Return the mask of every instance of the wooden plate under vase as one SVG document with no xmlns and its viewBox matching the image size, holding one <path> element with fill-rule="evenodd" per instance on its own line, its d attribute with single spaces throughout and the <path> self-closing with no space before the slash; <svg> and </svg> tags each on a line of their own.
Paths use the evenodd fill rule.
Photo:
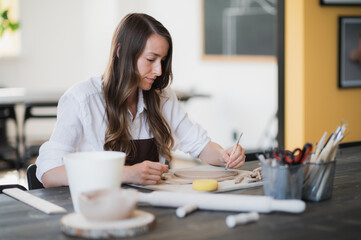
<svg viewBox="0 0 361 240">
<path fill-rule="evenodd" d="M 155 225 L 155 217 L 153 214 L 143 211 L 139 210 L 135 210 L 131 217 L 120 221 L 98 222 L 87 221 L 82 215 L 78 213 L 74 213 L 68 214 L 61 218 L 61 229 L 66 235 L 80 237 L 90 239 L 108 238 L 125 237 L 130 237 L 138 235 L 143 234 L 151 230 Z"/>
</svg>

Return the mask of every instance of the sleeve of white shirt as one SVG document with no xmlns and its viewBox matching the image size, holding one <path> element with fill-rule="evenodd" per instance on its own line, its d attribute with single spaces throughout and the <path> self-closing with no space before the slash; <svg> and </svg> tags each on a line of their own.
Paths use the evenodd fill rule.
<svg viewBox="0 0 361 240">
<path fill-rule="evenodd" d="M 49 140 L 42 145 L 39 150 L 39 155 L 36 161 L 37 168 L 36 177 L 41 181 L 43 174 L 51 169 L 64 165 L 62 158 L 65 154 L 75 152 L 77 146 L 81 138 L 83 129 L 81 121 L 81 116 L 82 112 L 80 107 L 80 103 L 76 99 L 71 93 L 65 93 L 60 99 L 58 105 L 57 116 L 57 120 L 52 134 Z"/>
<path fill-rule="evenodd" d="M 197 158 L 206 145 L 210 142 L 210 138 L 208 136 L 206 131 L 198 124 L 192 122 L 189 118 L 187 114 L 183 109 L 174 91 L 169 88 L 165 92 L 166 97 L 164 99 L 163 113 L 170 126 L 175 142 L 174 149 L 178 149 L 186 153 L 189 153 L 192 157 Z"/>
</svg>

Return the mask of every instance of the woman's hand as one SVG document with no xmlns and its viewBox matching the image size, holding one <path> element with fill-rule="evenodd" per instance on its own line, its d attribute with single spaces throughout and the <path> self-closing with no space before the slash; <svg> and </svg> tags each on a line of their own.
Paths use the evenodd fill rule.
<svg viewBox="0 0 361 240">
<path fill-rule="evenodd" d="M 231 156 L 230 156 L 232 152 L 234 147 L 229 148 L 223 151 L 223 152 L 221 155 L 221 161 L 224 161 L 226 165 L 229 162 L 228 168 L 238 168 L 242 167 L 245 163 L 245 150 L 240 146 L 242 145 L 237 145 L 237 146 L 231 158 Z"/>
<path fill-rule="evenodd" d="M 228 162 L 230 162 L 228 167 L 231 168 L 239 168 L 243 166 L 245 162 L 245 150 L 240 146 L 242 145 L 237 145 L 237 146 L 233 155 L 231 159 L 229 155 L 233 152 L 233 147 L 230 148 L 225 150 L 219 145 L 218 144 L 213 142 L 209 142 L 202 151 L 199 156 L 200 159 L 204 162 L 213 165 L 221 166 L 225 166 Z"/>
<path fill-rule="evenodd" d="M 162 173 L 166 173 L 170 170 L 168 170 L 168 166 L 158 162 L 154 162 L 146 160 L 141 163 L 136 164 L 131 166 L 124 166 L 122 182 L 127 183 L 131 183 L 145 185 L 154 185 L 158 183 L 158 182 L 161 178 Z"/>
</svg>

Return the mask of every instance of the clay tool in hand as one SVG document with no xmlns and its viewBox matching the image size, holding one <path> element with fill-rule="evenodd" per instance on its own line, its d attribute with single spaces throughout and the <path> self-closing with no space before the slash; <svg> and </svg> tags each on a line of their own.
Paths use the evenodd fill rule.
<svg viewBox="0 0 361 240">
<path fill-rule="evenodd" d="M 241 138 L 243 134 L 243 132 L 242 132 L 239 137 L 235 145 L 234 146 L 230 156 L 230 159 L 232 157 L 236 149 L 239 144 Z M 230 161 L 228 161 L 225 167 L 225 170 L 228 170 L 228 168 Z"/>
</svg>

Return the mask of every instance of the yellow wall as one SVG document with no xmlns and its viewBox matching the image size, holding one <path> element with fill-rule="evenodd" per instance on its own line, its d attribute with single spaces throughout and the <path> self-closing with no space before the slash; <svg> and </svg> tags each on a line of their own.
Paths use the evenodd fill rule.
<svg viewBox="0 0 361 240">
<path fill-rule="evenodd" d="M 343 118 L 349 122 L 350 133 L 342 142 L 361 141 L 361 88 L 343 89 L 338 89 L 338 16 L 361 16 L 361 7 L 321 6 L 318 0 L 285 0 L 285 147 L 289 149 L 302 146 L 306 142 L 316 143 L 326 130 L 329 134 L 334 131 Z"/>
</svg>

